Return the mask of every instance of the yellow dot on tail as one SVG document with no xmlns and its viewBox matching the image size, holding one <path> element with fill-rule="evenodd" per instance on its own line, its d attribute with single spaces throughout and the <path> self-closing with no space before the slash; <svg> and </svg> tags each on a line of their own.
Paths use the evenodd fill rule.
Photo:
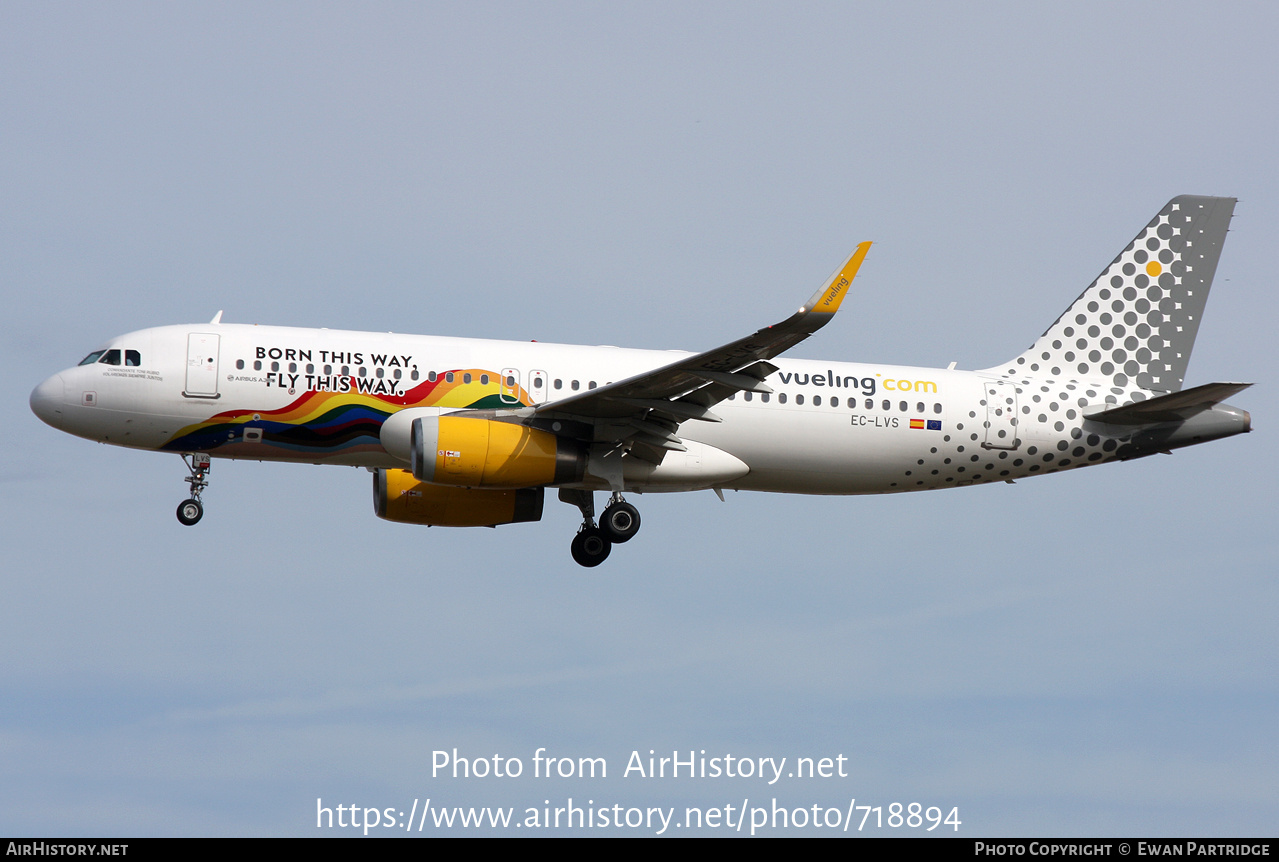
<svg viewBox="0 0 1279 862">
<path fill-rule="evenodd" d="M 1161 264 L 1155 260 L 1151 260 L 1146 267 L 1147 274 L 1151 277 L 1157 277 L 1161 274 L 1162 270 Z"/>
</svg>

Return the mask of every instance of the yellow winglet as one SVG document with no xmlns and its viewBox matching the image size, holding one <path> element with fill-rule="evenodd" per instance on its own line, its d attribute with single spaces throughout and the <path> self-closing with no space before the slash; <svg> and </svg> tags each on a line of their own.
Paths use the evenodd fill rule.
<svg viewBox="0 0 1279 862">
<path fill-rule="evenodd" d="M 817 312 L 834 314 L 841 304 L 871 245 L 871 241 L 861 242 L 849 259 L 828 281 L 820 290 L 816 292 L 800 310 L 802 312 Z"/>
</svg>

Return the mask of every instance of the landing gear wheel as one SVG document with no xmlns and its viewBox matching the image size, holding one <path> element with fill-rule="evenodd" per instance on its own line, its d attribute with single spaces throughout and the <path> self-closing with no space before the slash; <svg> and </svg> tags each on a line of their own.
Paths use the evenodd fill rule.
<svg viewBox="0 0 1279 862">
<path fill-rule="evenodd" d="M 203 513 L 203 508 L 201 503 L 195 499 L 189 499 L 184 501 L 178 506 L 176 514 L 179 521 L 186 526 L 192 526 L 201 520 Z"/>
<path fill-rule="evenodd" d="M 191 526 L 200 521 L 203 515 L 203 508 L 200 499 L 202 491 L 208 486 L 207 477 L 211 468 L 210 456 L 203 453 L 182 453 L 182 458 L 188 469 L 189 475 L 186 481 L 189 486 L 191 497 L 180 504 L 177 509 L 177 518 L 184 526 Z"/>
<path fill-rule="evenodd" d="M 600 519 L 600 530 L 612 543 L 624 543 L 634 537 L 640 528 L 640 516 L 636 507 L 623 501 L 619 500 L 611 503 L 603 512 Z"/>
<path fill-rule="evenodd" d="M 595 567 L 602 563 L 609 555 L 612 543 L 603 534 L 601 530 L 593 526 L 584 526 L 573 539 L 571 546 L 571 552 L 574 560 L 580 565 L 586 567 Z"/>
</svg>

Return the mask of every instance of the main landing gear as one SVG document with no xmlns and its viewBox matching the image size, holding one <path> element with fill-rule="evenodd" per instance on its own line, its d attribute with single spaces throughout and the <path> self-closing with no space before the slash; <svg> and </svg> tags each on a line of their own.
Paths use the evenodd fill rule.
<svg viewBox="0 0 1279 862">
<path fill-rule="evenodd" d="M 614 493 L 611 502 L 605 509 L 600 518 L 600 530 L 612 543 L 623 543 L 628 541 L 636 535 L 640 526 L 640 516 L 636 507 L 624 501 L 619 493 Z"/>
<path fill-rule="evenodd" d="M 588 491 L 561 489 L 558 496 L 562 501 L 576 505 L 582 513 L 584 520 L 571 545 L 571 554 L 577 563 L 585 567 L 596 567 L 609 556 L 613 545 L 627 542 L 639 531 L 640 519 L 638 510 L 623 499 L 620 492 L 614 492 L 609 504 L 601 515 L 598 527 L 594 520 L 593 492 Z"/>
<path fill-rule="evenodd" d="M 190 490 L 190 498 L 179 504 L 176 513 L 179 522 L 186 526 L 192 526 L 200 521 L 203 515 L 203 508 L 200 498 L 202 491 L 209 485 L 207 477 L 211 469 L 211 459 L 207 454 L 206 453 L 181 454 L 190 474 L 186 480 Z"/>
<path fill-rule="evenodd" d="M 596 567 L 610 555 L 612 544 L 598 527 L 590 523 L 584 523 L 571 543 L 571 553 L 574 560 L 580 565 L 586 567 Z"/>
</svg>

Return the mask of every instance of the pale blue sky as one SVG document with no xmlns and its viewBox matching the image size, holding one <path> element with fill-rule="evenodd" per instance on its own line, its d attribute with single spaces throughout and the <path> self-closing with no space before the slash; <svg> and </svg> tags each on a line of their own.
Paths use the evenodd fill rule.
<svg viewBox="0 0 1279 862">
<path fill-rule="evenodd" d="M 314 835 L 315 801 L 406 809 L 414 800 L 523 807 L 572 797 L 628 805 L 913 802 L 960 808 L 963 835 L 1273 834 L 1279 812 L 1275 619 L 1274 273 L 1269 259 L 1279 227 L 1276 12 L 1265 4 L 217 4 L 8 4 L 0 6 L 0 282 L 4 291 L 0 532 L 6 558 L 0 632 L 0 833 L 49 835 Z M 1005 485 L 894 497 L 820 498 L 712 493 L 641 497 L 644 531 L 597 570 L 580 570 L 567 557 L 577 511 L 550 500 L 542 523 L 489 530 L 421 529 L 378 521 L 363 470 L 217 462 L 203 523 L 189 531 L 172 516 L 185 488 L 177 458 L 94 445 L 44 427 L 26 407 L 30 389 L 110 336 L 147 326 L 207 320 L 221 308 L 227 321 L 690 349 L 710 348 L 786 316 L 864 238 L 876 241 L 842 314 L 794 356 L 983 368 L 1021 352 L 1174 194 L 1240 197 L 1186 383 L 1256 381 L 1232 402 L 1253 412 L 1254 434 L 1149 459 Z M 530 758 L 540 745 L 565 756 L 603 756 L 618 775 L 632 749 L 758 756 L 848 756 L 850 778 L 769 786 L 744 781 L 462 782 L 430 779 L 432 749 Z"/>
</svg>

